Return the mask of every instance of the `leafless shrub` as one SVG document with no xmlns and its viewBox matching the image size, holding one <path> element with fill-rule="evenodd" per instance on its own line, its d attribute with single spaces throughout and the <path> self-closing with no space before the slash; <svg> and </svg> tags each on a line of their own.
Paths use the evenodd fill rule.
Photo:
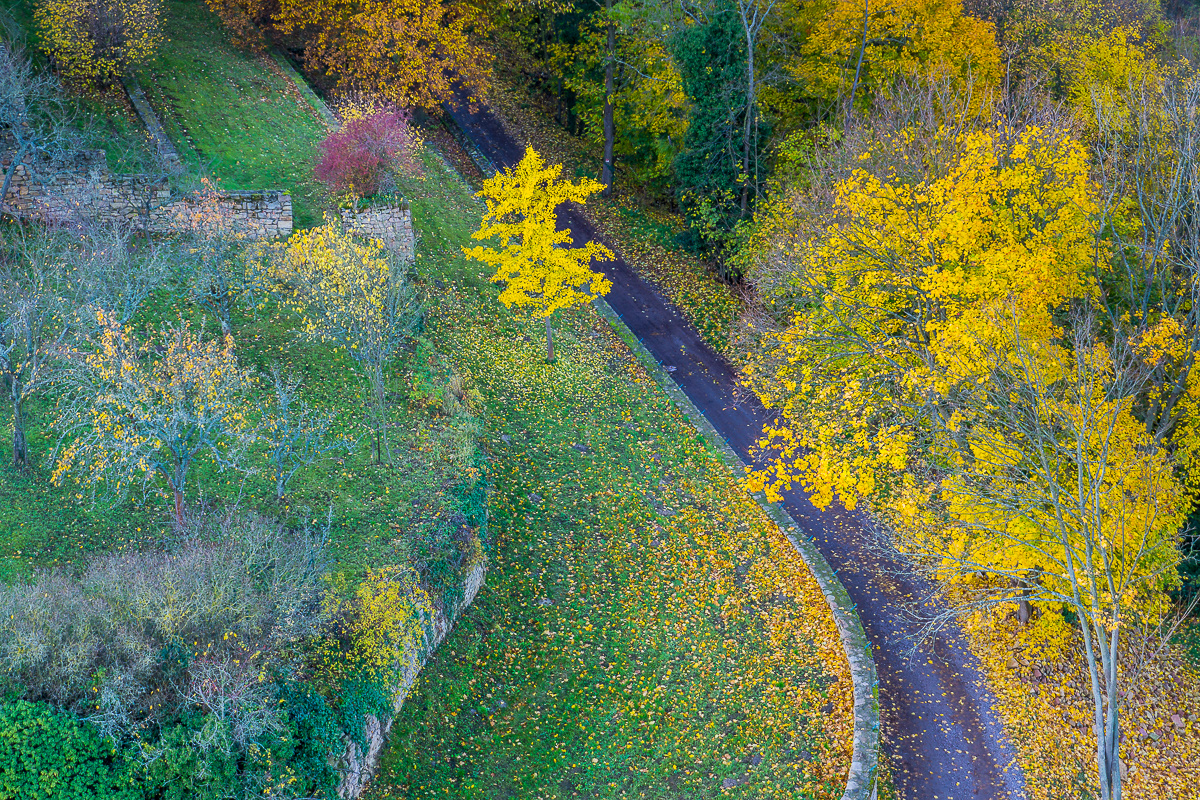
<svg viewBox="0 0 1200 800">
<path fill-rule="evenodd" d="M 286 660 L 293 645 L 319 632 L 323 621 L 321 576 L 324 570 L 324 537 L 308 532 L 293 534 L 255 517 L 228 515 L 203 519 L 173 552 L 109 555 L 94 562 L 76 579 L 59 572 L 42 574 L 32 583 L 0 589 L 0 688 L 33 699 L 45 700 L 93 719 L 106 733 L 117 733 L 191 702 L 221 710 L 236 744 L 256 726 L 271 724 L 239 687 L 239 678 L 228 665 L 235 662 L 256 678 L 267 664 Z"/>
<path fill-rule="evenodd" d="M 184 695 L 185 702 L 206 712 L 204 723 L 192 740 L 200 750 L 217 750 L 227 755 L 236 749 L 243 750 L 266 732 L 281 730 L 283 726 L 277 708 L 256 670 L 227 656 L 219 659 L 206 659 L 199 661 L 192 666 Z"/>
</svg>

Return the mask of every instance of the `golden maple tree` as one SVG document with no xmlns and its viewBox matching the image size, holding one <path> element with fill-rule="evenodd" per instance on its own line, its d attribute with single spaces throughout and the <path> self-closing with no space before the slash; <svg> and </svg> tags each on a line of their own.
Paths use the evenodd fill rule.
<svg viewBox="0 0 1200 800">
<path fill-rule="evenodd" d="M 284 33 L 300 33 L 307 41 L 305 58 L 311 66 L 338 78 L 343 88 L 369 90 L 406 107 L 419 106 L 433 111 L 454 95 L 454 84 L 460 81 L 473 98 L 483 95 L 491 78 L 491 55 L 471 39 L 486 36 L 492 24 L 470 3 L 447 0 L 405 0 L 401 2 L 383 2 L 379 0 L 281 0 L 275 22 Z"/>
<path fill-rule="evenodd" d="M 478 240 L 498 239 L 499 248 L 478 246 L 462 249 L 465 254 L 495 269 L 491 281 L 505 285 L 498 299 L 507 307 L 528 307 L 546 321 L 547 361 L 554 361 L 551 316 L 558 310 L 583 304 L 608 293 L 612 284 L 604 275 L 590 268 L 593 261 L 611 260 L 615 256 L 603 245 L 592 240 L 580 247 L 569 247 L 573 242 L 571 230 L 557 227 L 557 207 L 565 202 L 581 203 L 604 187 L 598 181 L 585 177 L 574 183 L 561 178 L 562 165 L 547 165 L 538 153 L 529 147 L 519 165 L 487 179 L 476 196 L 484 197 L 487 207 L 480 229 L 471 236 Z"/>
</svg>

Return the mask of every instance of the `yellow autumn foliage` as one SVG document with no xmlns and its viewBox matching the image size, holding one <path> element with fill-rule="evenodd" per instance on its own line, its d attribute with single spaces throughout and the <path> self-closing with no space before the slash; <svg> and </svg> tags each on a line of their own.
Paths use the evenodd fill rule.
<svg viewBox="0 0 1200 800">
<path fill-rule="evenodd" d="M 81 485 L 104 485 L 117 494 L 138 483 L 149 489 L 161 480 L 174 500 L 175 521 L 181 522 L 189 469 L 198 457 L 207 454 L 221 464 L 229 447 L 251 428 L 245 396 L 253 380 L 250 371 L 239 366 L 230 335 L 207 342 L 186 323 L 164 329 L 159 340 L 140 341 L 102 310 L 97 315 L 100 331 L 90 350 L 77 355 L 64 380 L 74 392 L 60 401 L 56 426 L 64 438 L 64 445 L 58 452 L 51 480 L 59 484 L 71 473 Z"/>
<path fill-rule="evenodd" d="M 806 92 L 831 102 L 849 95 L 856 69 L 860 72 L 858 92 L 874 94 L 889 87 L 897 79 L 945 77 L 961 87 L 970 82 L 981 88 L 996 87 L 1003 73 L 993 24 L 964 14 L 960 0 L 874 0 L 864 21 L 864 4 L 858 0 L 823 0 L 784 7 L 783 24 L 808 33 L 799 48 L 801 57 L 784 66 L 806 88 Z"/>
<path fill-rule="evenodd" d="M 592 261 L 611 260 L 613 254 L 599 242 L 589 241 L 583 247 L 572 248 L 571 230 L 558 230 L 556 209 L 564 202 L 581 203 L 604 187 L 597 181 L 585 177 L 574 183 L 561 179 L 562 165 L 547 165 L 530 146 L 519 165 L 487 179 L 477 196 L 484 198 L 487 206 L 481 227 L 471 237 L 477 240 L 498 239 L 499 249 L 481 246 L 462 249 L 465 254 L 495 269 L 491 281 L 505 285 L 498 299 L 507 307 L 530 307 L 537 317 L 549 317 L 558 310 L 590 302 L 595 296 L 607 294 L 612 282 L 591 268 Z"/>
<path fill-rule="evenodd" d="M 162 0 L 38 0 L 34 14 L 41 45 L 61 75 L 66 79 L 88 83 L 110 83 L 129 73 L 133 67 L 148 62 L 155 54 L 163 39 L 161 24 Z"/>
<path fill-rule="evenodd" d="M 896 178 L 892 166 L 880 174 L 859 168 L 839 185 L 830 225 L 814 236 L 795 242 L 790 253 L 795 289 L 805 300 L 787 328 L 768 339 L 766 356 L 747 370 L 767 405 L 780 410 L 778 421 L 766 429 L 762 447 L 773 456 L 771 466 L 751 478 L 751 486 L 772 493 L 798 482 L 811 492 L 820 507 L 837 500 L 852 509 L 861 499 L 898 492 L 916 441 L 928 435 L 919 421 L 926 398 L 981 375 L 968 374 L 978 359 L 959 357 L 994 336 L 989 310 L 998 302 L 1011 303 L 1020 311 L 1026 331 L 1047 337 L 1055 327 L 1049 311 L 1092 290 L 1088 274 L 1095 245 L 1090 218 L 1097 206 L 1082 145 L 1064 135 L 1032 127 L 1018 132 L 1000 127 L 958 135 L 943 131 L 946 145 L 960 154 L 945 171 L 911 184 Z M 884 141 L 878 147 L 903 149 L 904 141 Z"/>
</svg>

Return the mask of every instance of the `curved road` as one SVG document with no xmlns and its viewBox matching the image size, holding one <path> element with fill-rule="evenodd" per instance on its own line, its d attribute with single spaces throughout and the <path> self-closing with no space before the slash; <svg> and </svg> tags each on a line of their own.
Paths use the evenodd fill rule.
<svg viewBox="0 0 1200 800">
<path fill-rule="evenodd" d="M 821 550 L 841 578 L 873 644 L 879 676 L 884 738 L 899 793 L 907 800 L 959 800 L 963 798 L 1018 800 L 1025 797 L 1023 778 L 1003 737 L 1001 726 L 975 662 L 957 630 L 912 653 L 912 627 L 905 623 L 907 598 L 924 596 L 923 588 L 891 577 L 900 572 L 869 551 L 860 519 L 842 509 L 817 510 L 800 491 L 793 491 L 783 496 L 786 510 Z M 615 261 L 602 264 L 614 287 L 605 299 L 663 365 L 675 367 L 671 376 L 745 462 L 751 463 L 750 449 L 769 415 L 756 398 L 740 388 L 735 370 L 705 343 L 683 314 L 627 265 L 618 253 Z M 472 111 L 462 101 L 448 110 L 478 153 L 499 169 L 514 165 L 523 157 L 524 143 L 517 142 L 492 110 L 483 105 Z M 600 238 L 588 220 L 565 208 L 560 214 L 560 226 L 572 229 L 576 242 Z"/>
</svg>

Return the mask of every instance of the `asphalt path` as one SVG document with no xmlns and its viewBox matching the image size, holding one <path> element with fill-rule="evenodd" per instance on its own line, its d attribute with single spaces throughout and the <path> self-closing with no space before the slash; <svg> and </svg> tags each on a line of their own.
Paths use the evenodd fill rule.
<svg viewBox="0 0 1200 800">
<path fill-rule="evenodd" d="M 1025 798 L 1024 783 L 974 659 L 958 631 L 949 631 L 914 652 L 910 598 L 925 596 L 924 587 L 897 576 L 903 573 L 869 547 L 860 517 L 841 508 L 816 509 L 800 490 L 784 494 L 784 507 L 820 549 L 841 578 L 873 644 L 879 676 L 884 738 L 899 793 L 907 800 L 1010 799 Z M 750 449 L 770 416 L 755 396 L 740 386 L 737 374 L 724 358 L 707 346 L 682 313 L 617 255 L 616 260 L 597 265 L 614 283 L 606 300 L 745 462 L 754 464 Z M 448 108 L 451 117 L 480 154 L 500 170 L 519 163 L 525 148 L 486 105 L 470 109 L 463 101 Z M 559 226 L 571 229 L 576 245 L 591 240 L 603 241 L 588 220 L 571 209 L 560 209 Z"/>
</svg>

